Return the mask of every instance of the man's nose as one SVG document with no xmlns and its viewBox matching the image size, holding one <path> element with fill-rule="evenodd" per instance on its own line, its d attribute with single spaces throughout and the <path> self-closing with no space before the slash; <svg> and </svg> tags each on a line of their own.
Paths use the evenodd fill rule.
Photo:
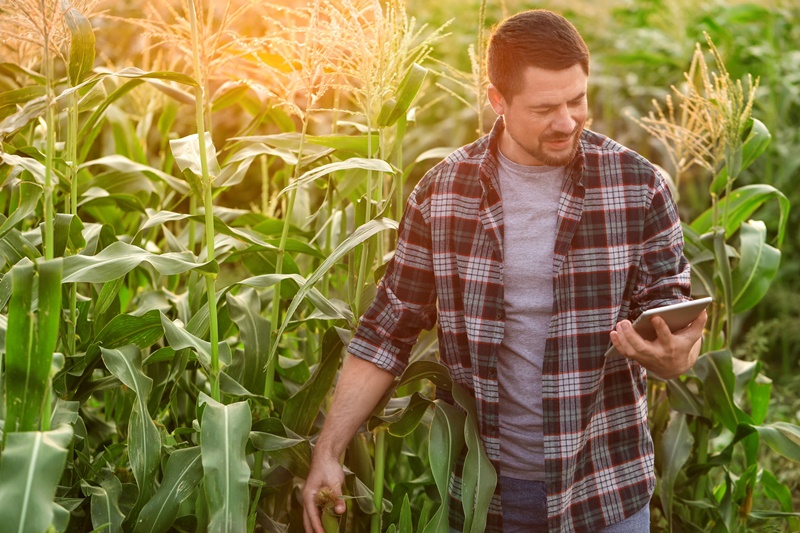
<svg viewBox="0 0 800 533">
<path fill-rule="evenodd" d="M 567 105 L 562 105 L 557 109 L 555 117 L 552 124 L 552 129 L 558 132 L 567 134 L 572 132 L 577 124 L 576 120 L 573 118 Z"/>
</svg>

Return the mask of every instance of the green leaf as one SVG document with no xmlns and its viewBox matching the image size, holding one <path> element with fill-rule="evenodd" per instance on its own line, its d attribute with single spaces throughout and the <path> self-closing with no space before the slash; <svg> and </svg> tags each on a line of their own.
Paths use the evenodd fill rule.
<svg viewBox="0 0 800 533">
<path fill-rule="evenodd" d="M 103 361 L 110 372 L 135 393 L 136 399 L 130 416 L 128 440 L 128 453 L 132 470 L 139 489 L 139 493 L 136 503 L 127 520 L 135 522 L 141 509 L 153 494 L 155 487 L 155 474 L 159 465 L 161 448 L 160 435 L 147 409 L 147 405 L 154 381 L 143 372 L 140 348 L 134 345 L 128 345 L 117 349 L 101 348 Z"/>
<path fill-rule="evenodd" d="M 167 461 L 161 485 L 154 495 L 143 508 L 136 523 L 135 532 L 158 533 L 168 531 L 178 514 L 180 504 L 191 495 L 203 479 L 203 468 L 200 447 L 191 447 L 173 452 Z"/>
<path fill-rule="evenodd" d="M 7 106 L 13 107 L 24 104 L 32 99 L 45 96 L 46 92 L 46 88 L 40 85 L 36 85 L 12 90 L 0 93 L 0 108 Z"/>
<path fill-rule="evenodd" d="M 777 273 L 781 257 L 781 252 L 775 248 L 766 244 L 766 236 L 767 230 L 765 224 L 760 221 L 747 221 L 740 227 L 740 258 L 736 267 L 732 272 L 733 292 L 735 296 L 733 303 L 734 313 L 741 313 L 752 308 L 764 297 Z"/>
<path fill-rule="evenodd" d="M 86 246 L 86 243 L 82 233 L 84 226 L 79 217 L 75 215 L 60 213 L 56 213 L 54 223 L 54 253 L 57 257 L 66 255 L 67 250 L 73 252 L 77 252 Z"/>
<path fill-rule="evenodd" d="M 307 439 L 299 437 L 291 437 L 265 432 L 251 432 L 250 439 L 256 449 L 265 451 L 283 467 L 294 475 L 302 479 L 307 478 L 310 467 L 311 453 L 311 446 Z"/>
<path fill-rule="evenodd" d="M 284 425 L 289 429 L 301 435 L 308 435 L 311 431 L 314 422 L 325 399 L 333 384 L 341 359 L 341 353 L 344 346 L 338 334 L 334 328 L 329 328 L 324 335 L 322 343 L 322 352 L 319 365 L 309 381 L 305 383 L 301 389 L 286 401 L 281 418 Z"/>
<path fill-rule="evenodd" d="M 269 358 L 269 339 L 271 327 L 270 322 L 260 315 L 261 307 L 258 293 L 251 289 L 246 289 L 235 295 L 228 293 L 226 298 L 231 318 L 239 330 L 239 336 L 244 348 L 243 364 L 238 375 L 240 384 L 252 393 L 263 394 L 266 375 L 263 370 L 267 365 Z"/>
<path fill-rule="evenodd" d="M 0 464 L 0 518 L 4 531 L 15 532 L 39 532 L 47 530 L 54 518 L 53 501 L 58 483 L 62 475 L 67 457 L 67 449 L 72 441 L 73 433 L 71 426 L 64 425 L 54 430 L 42 432 L 5 433 L 6 444 Z"/>
<path fill-rule="evenodd" d="M 730 431 L 735 432 L 738 424 L 737 408 L 734 401 L 735 376 L 733 370 L 732 355 L 728 349 L 703 354 L 696 363 L 698 373 L 705 372 L 704 391 L 706 401 L 715 414 Z"/>
<path fill-rule="evenodd" d="M 733 289 L 732 274 L 725 241 L 725 232 L 720 228 L 716 228 L 712 230 L 713 240 L 713 251 L 715 259 L 715 270 L 723 290 L 724 310 L 726 314 L 726 327 L 729 334 L 733 324 L 733 297 L 734 299 Z"/>
<path fill-rule="evenodd" d="M 449 499 L 448 490 L 449 478 L 461 449 L 464 444 L 464 431 L 465 415 L 461 410 L 438 399 L 435 403 L 435 412 L 430 431 L 430 437 L 429 456 L 430 466 L 440 498 L 440 506 L 424 529 L 424 533 L 449 533 Z"/>
<path fill-rule="evenodd" d="M 752 127 L 748 136 L 742 146 L 742 160 L 741 171 L 750 166 L 755 160 L 763 154 L 771 141 L 771 135 L 768 129 L 759 119 L 752 118 Z M 709 191 L 715 194 L 720 195 L 726 186 L 728 177 L 728 170 L 725 166 L 715 178 Z"/>
<path fill-rule="evenodd" d="M 406 401 L 405 407 L 401 409 L 397 409 L 394 413 L 384 416 L 374 416 L 369 420 L 368 428 L 371 432 L 376 428 L 385 425 L 390 434 L 397 437 L 405 437 L 414 431 L 420 422 L 427 410 L 432 405 L 432 401 L 416 392 L 409 397 L 397 399 Z"/>
<path fill-rule="evenodd" d="M 199 138 L 198 134 L 192 134 L 182 138 L 170 140 L 169 143 L 175 162 L 178 166 L 181 172 L 189 171 L 199 178 L 203 177 L 201 164 Z M 208 171 L 211 178 L 221 175 L 221 169 L 216 157 L 216 152 L 210 132 L 206 132 L 205 137 Z"/>
<path fill-rule="evenodd" d="M 33 182 L 23 181 L 19 183 L 19 189 L 20 203 L 5 221 L 0 226 L 0 238 L 2 237 L 15 226 L 27 218 L 35 212 L 43 192 L 42 186 Z"/>
<path fill-rule="evenodd" d="M 483 447 L 479 431 L 477 409 L 474 397 L 466 392 L 462 387 L 453 383 L 453 396 L 456 401 L 467 413 L 464 429 L 464 436 L 468 449 L 464 464 L 471 465 L 462 472 L 462 491 L 465 520 L 464 531 L 480 533 L 485 530 L 489 508 L 497 482 L 497 474 Z"/>
<path fill-rule="evenodd" d="M 50 391 L 48 386 L 51 367 L 58 334 L 61 311 L 61 258 L 38 263 L 38 309 L 34 315 L 33 303 L 34 291 L 34 264 L 24 264 L 12 270 L 12 294 L 9 307 L 8 330 L 15 333 L 6 339 L 6 412 L 5 431 L 32 431 L 39 428 L 41 412 Z"/>
<path fill-rule="evenodd" d="M 10 166 L 18 166 L 23 170 L 29 172 L 34 179 L 39 185 L 44 186 L 46 179 L 46 166 L 36 159 L 29 157 L 21 156 L 0 152 L 0 159 L 6 164 Z"/>
<path fill-rule="evenodd" d="M 230 227 L 217 217 L 215 215 L 214 220 L 214 228 L 216 233 L 230 236 L 242 241 L 262 247 L 271 250 L 277 247 L 262 239 L 254 232 L 244 230 Z M 160 211 L 148 219 L 142 226 L 137 234 L 136 239 L 145 230 L 162 225 L 167 222 L 182 220 L 191 220 L 196 222 L 205 223 L 204 215 L 192 215 L 167 211 Z"/>
<path fill-rule="evenodd" d="M 42 398 L 30 393 L 29 386 L 43 390 L 46 377 L 41 375 L 42 369 L 37 366 L 33 374 L 29 364 L 33 356 L 33 346 L 34 322 L 31 309 L 33 296 L 34 264 L 30 263 L 17 265 L 7 276 L 11 276 L 13 286 L 8 313 L 8 330 L 17 333 L 6 338 L 5 375 L 6 412 L 4 430 L 7 433 L 18 431 L 30 431 L 36 429 L 36 420 L 41 410 Z"/>
<path fill-rule="evenodd" d="M 772 381 L 764 375 L 760 374 L 747 384 L 747 391 L 749 404 L 751 408 L 751 415 L 754 424 L 759 425 L 764 423 L 768 411 L 770 398 L 772 389 Z"/>
<path fill-rule="evenodd" d="M 154 309 L 140 316 L 135 316 L 127 314 L 122 314 L 115 317 L 96 335 L 95 342 L 107 348 L 117 348 L 131 343 L 142 349 L 150 347 L 162 337 L 164 331 L 159 310 Z"/>
<path fill-rule="evenodd" d="M 357 169 L 389 173 L 395 173 L 394 169 L 385 161 L 378 159 L 351 158 L 344 161 L 331 163 L 319 166 L 306 172 L 281 191 L 278 196 L 295 189 L 302 188 L 312 183 L 316 180 L 334 172 L 346 170 Z"/>
<path fill-rule="evenodd" d="M 777 422 L 772 424 L 757 426 L 755 428 L 761 438 L 774 450 L 783 456 L 796 462 L 800 462 L 800 426 L 795 425 L 784 422 Z"/>
<path fill-rule="evenodd" d="M 663 510 L 671 529 L 673 523 L 673 516 L 674 484 L 683 467 L 688 459 L 694 444 L 694 438 L 688 426 L 686 414 L 681 413 L 675 413 L 668 425 L 664 433 L 661 445 L 662 459 L 662 466 L 660 491 Z"/>
<path fill-rule="evenodd" d="M 202 417 L 201 432 L 201 447 L 205 489 L 209 507 L 210 518 L 209 532 L 237 533 L 245 531 L 249 501 L 248 482 L 251 472 L 246 460 L 245 450 L 251 427 L 251 414 L 247 402 L 240 402 L 229 405 L 222 405 L 201 392 L 200 403 L 205 405 Z"/>
<path fill-rule="evenodd" d="M 401 509 L 400 516 L 400 520 L 398 526 L 398 533 L 414 533 L 413 527 L 413 523 L 410 505 L 409 500 L 407 492 L 404 497 L 403 503 Z"/>
<path fill-rule="evenodd" d="M 333 319 L 339 318 L 351 321 L 353 317 L 352 313 L 349 309 L 338 306 L 326 298 L 316 288 L 311 288 L 305 295 L 309 302 L 313 304 L 324 315 Z M 256 288 L 266 288 L 271 287 L 280 281 L 281 282 L 288 280 L 299 288 L 306 286 L 306 279 L 298 274 L 267 274 L 248 278 L 236 283 L 239 285 Z"/>
<path fill-rule="evenodd" d="M 370 221 L 360 226 L 332 252 L 330 256 L 318 267 L 296 294 L 289 306 L 277 335 L 279 340 L 292 317 L 292 316 L 315 283 L 321 279 L 327 271 L 339 262 L 344 255 L 360 244 L 379 232 L 389 229 L 397 229 L 398 223 L 390 219 L 383 218 Z M 275 342 L 270 357 L 274 357 L 280 343 Z"/>
<path fill-rule="evenodd" d="M 776 242 L 779 249 L 783 241 L 788 220 L 790 205 L 788 198 L 779 190 L 769 185 L 763 184 L 756 184 L 737 188 L 718 202 L 718 209 L 721 214 L 727 212 L 727 221 L 725 227 L 726 238 L 730 237 L 737 231 L 744 221 L 750 219 L 755 211 L 761 207 L 768 201 L 774 198 L 778 200 L 780 209 L 779 226 Z M 713 208 L 709 208 L 692 222 L 691 227 L 696 232 L 702 234 L 710 230 L 713 223 Z"/>
<path fill-rule="evenodd" d="M 391 112 L 385 117 L 383 123 L 379 116 L 378 125 L 382 127 L 391 126 L 401 117 L 405 115 L 416 97 L 428 72 L 427 69 L 414 62 L 399 85 L 395 104 Z"/>
<path fill-rule="evenodd" d="M 170 347 L 176 351 L 187 348 L 191 349 L 197 356 L 198 361 L 209 371 L 211 367 L 211 344 L 191 334 L 184 328 L 171 321 L 162 313 L 160 315 L 163 329 Z M 230 350 L 230 346 L 224 342 L 219 342 L 219 359 L 220 367 L 223 368 L 230 365 L 232 357 Z"/>
<path fill-rule="evenodd" d="M 703 408 L 700 402 L 693 392 L 689 388 L 686 383 L 676 378 L 667 381 L 667 388 L 669 395 L 669 403 L 671 408 L 682 413 L 694 416 L 703 416 Z"/>
<path fill-rule="evenodd" d="M 448 370 L 443 364 L 433 361 L 421 361 L 413 361 L 405 370 L 397 386 L 399 388 L 407 384 L 424 379 L 428 379 L 438 388 L 448 391 L 452 389 L 452 380 Z"/>
<path fill-rule="evenodd" d="M 159 180 L 164 182 L 177 192 L 184 195 L 189 193 L 189 188 L 186 183 L 179 179 L 158 169 L 136 162 L 122 155 L 111 155 L 83 163 L 78 168 L 79 170 L 96 166 L 105 166 L 124 174 L 144 175 L 153 180 Z"/>
<path fill-rule="evenodd" d="M 0 123 L 0 136 L 9 136 L 24 128 L 44 114 L 47 108 L 46 98 L 42 96 L 27 101 L 20 110 L 15 113 L 4 118 Z"/>
<path fill-rule="evenodd" d="M 102 480 L 99 487 L 88 484 L 85 480 L 81 481 L 82 492 L 86 495 L 91 497 L 91 519 L 93 528 L 111 533 L 118 533 L 122 531 L 122 523 L 125 516 L 118 506 L 122 492 L 122 485 L 119 479 L 112 475 Z"/>
<path fill-rule="evenodd" d="M 164 275 L 172 275 L 194 270 L 205 273 L 218 273 L 218 267 L 215 261 L 199 263 L 194 255 L 189 252 L 175 253 L 154 254 L 136 246 L 117 241 L 102 250 L 99 254 L 91 256 L 83 255 L 75 255 L 64 258 L 64 283 L 81 282 L 103 283 L 123 276 L 144 262 L 150 264 L 159 272 Z"/>
<path fill-rule="evenodd" d="M 95 56 L 95 38 L 91 24 L 87 18 L 71 5 L 68 0 L 60 0 L 64 21 L 71 34 L 68 70 L 71 85 L 79 85 L 93 68 Z"/>
</svg>

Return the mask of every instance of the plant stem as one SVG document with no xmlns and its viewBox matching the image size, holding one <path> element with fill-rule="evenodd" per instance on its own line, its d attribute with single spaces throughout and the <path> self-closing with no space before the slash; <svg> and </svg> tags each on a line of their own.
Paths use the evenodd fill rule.
<svg viewBox="0 0 800 533">
<path fill-rule="evenodd" d="M 370 239 L 361 244 L 361 251 L 358 274 L 356 282 L 355 295 L 353 306 L 354 315 L 360 318 L 361 300 L 362 291 L 366 276 Z M 364 224 L 368 223 L 371 219 L 371 206 L 373 197 L 372 182 L 372 170 L 367 171 L 367 188 Z M 369 105 L 366 110 L 368 152 L 367 156 L 372 157 L 373 150 L 372 145 L 372 130 Z"/>
<path fill-rule="evenodd" d="M 710 427 L 706 419 L 699 416 L 696 421 L 697 427 L 696 431 L 697 455 L 697 459 L 696 464 L 701 465 L 705 464 L 708 459 L 708 442 Z M 696 482 L 694 494 L 694 500 L 699 501 L 703 500 L 706 492 L 707 478 L 706 473 L 699 476 Z M 698 524 L 703 510 L 697 509 L 695 519 Z"/>
<path fill-rule="evenodd" d="M 212 180 L 209 174 L 206 145 L 204 90 L 205 83 L 202 78 L 197 23 L 197 16 L 193 0 L 188 1 L 191 26 L 194 71 L 196 80 L 198 84 L 195 89 L 196 101 L 196 118 L 202 181 L 204 192 L 205 240 L 207 252 L 206 259 L 212 262 L 215 258 L 213 206 Z M 206 274 L 206 288 L 208 303 L 211 352 L 211 374 L 210 379 L 212 392 L 212 396 L 216 401 L 220 401 L 219 378 L 219 346 L 215 283 L 216 275 L 212 274 Z"/>
<path fill-rule="evenodd" d="M 53 190 L 52 177 L 54 161 L 56 120 L 55 115 L 55 106 L 53 86 L 52 60 L 49 49 L 50 39 L 50 30 L 48 26 L 46 2 L 40 0 L 40 5 L 43 18 L 44 41 L 43 52 L 43 74 L 45 78 L 47 112 L 46 117 L 45 177 L 43 208 L 45 221 L 43 231 L 44 231 L 43 246 L 45 259 L 50 261 L 54 256 L 54 249 L 53 235 L 54 231 L 53 220 Z"/>
<path fill-rule="evenodd" d="M 381 520 L 383 508 L 382 504 L 383 498 L 385 463 L 385 435 L 386 431 L 382 428 L 378 428 L 375 432 L 375 449 L 374 484 L 373 488 L 374 496 L 374 502 L 376 509 L 376 513 L 372 515 L 371 526 L 371 533 L 380 533 L 381 529 Z"/>
<path fill-rule="evenodd" d="M 291 219 L 293 212 L 297 189 L 295 188 L 290 191 L 284 216 L 284 222 L 277 252 L 275 270 L 278 275 L 282 274 L 282 267 Z M 279 342 L 277 335 L 281 318 L 280 313 L 280 303 L 281 283 L 279 280 L 274 286 L 271 316 L 271 323 L 272 333 L 270 339 L 270 355 L 273 351 L 274 346 Z M 296 181 L 299 175 L 309 120 L 309 116 L 306 112 L 303 117 L 301 137 L 298 149 L 297 162 L 294 168 L 292 182 Z M 267 363 L 264 397 L 271 398 L 277 361 L 277 357 L 271 357 Z"/>
<path fill-rule="evenodd" d="M 76 219 L 78 215 L 77 199 L 78 195 L 77 170 L 78 116 L 78 101 L 77 92 L 73 92 L 70 96 L 70 107 L 68 117 L 68 136 L 67 141 L 69 148 L 69 156 L 68 168 L 70 187 L 70 207 L 69 211 Z M 69 315 L 69 323 L 67 333 L 67 339 L 68 353 L 71 355 L 76 353 L 77 303 L 77 283 L 70 284 Z"/>
<path fill-rule="evenodd" d="M 269 174 L 268 159 L 266 155 L 262 155 L 260 158 L 260 167 L 262 184 L 261 207 L 262 214 L 266 215 L 269 207 Z"/>
</svg>

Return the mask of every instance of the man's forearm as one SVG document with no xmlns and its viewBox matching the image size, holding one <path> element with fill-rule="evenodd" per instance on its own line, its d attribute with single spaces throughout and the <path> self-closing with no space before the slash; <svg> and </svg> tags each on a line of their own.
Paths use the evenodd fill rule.
<svg viewBox="0 0 800 533">
<path fill-rule="evenodd" d="M 370 414 L 394 381 L 394 375 L 381 369 L 374 364 L 354 356 L 348 356 L 345 360 L 328 415 L 314 450 L 314 456 L 322 455 L 338 459 L 358 429 Z"/>
</svg>

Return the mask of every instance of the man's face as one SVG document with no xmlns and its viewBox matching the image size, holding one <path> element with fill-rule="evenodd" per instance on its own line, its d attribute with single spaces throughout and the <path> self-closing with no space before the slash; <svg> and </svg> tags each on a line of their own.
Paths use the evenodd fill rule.
<svg viewBox="0 0 800 533">
<path fill-rule="evenodd" d="M 521 73 L 523 77 L 523 89 L 509 100 L 503 97 L 493 85 L 489 86 L 489 100 L 496 113 L 504 116 L 505 129 L 500 140 L 500 151 L 510 160 L 525 165 L 563 166 L 568 164 L 576 152 L 581 132 L 587 117 L 587 77 L 579 63 L 567 69 L 555 71 L 529 66 Z"/>
</svg>

